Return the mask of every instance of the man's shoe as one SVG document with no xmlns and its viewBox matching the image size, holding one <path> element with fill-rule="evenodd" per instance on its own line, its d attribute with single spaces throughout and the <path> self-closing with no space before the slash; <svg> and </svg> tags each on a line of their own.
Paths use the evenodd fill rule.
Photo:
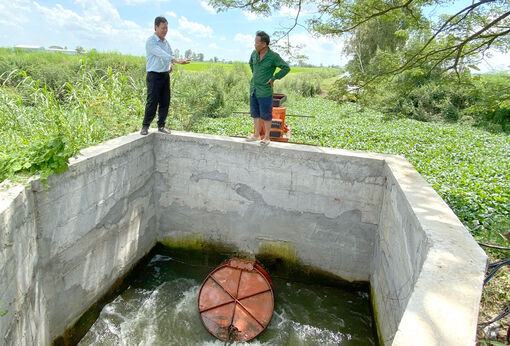
<svg viewBox="0 0 510 346">
<path fill-rule="evenodd" d="M 256 136 L 253 134 L 249 134 L 251 135 L 247 136 L 245 140 L 249 142 L 256 141 L 260 140 L 260 136 Z"/>
<path fill-rule="evenodd" d="M 260 143 L 261 146 L 266 146 L 270 144 L 270 140 L 269 138 L 265 138 L 261 140 Z"/>
<path fill-rule="evenodd" d="M 142 127 L 141 131 L 140 132 L 141 135 L 147 135 L 148 133 L 149 128 L 147 127 Z"/>
<path fill-rule="evenodd" d="M 159 126 L 158 131 L 165 134 L 171 134 L 171 131 L 167 129 L 164 127 L 160 127 Z"/>
</svg>

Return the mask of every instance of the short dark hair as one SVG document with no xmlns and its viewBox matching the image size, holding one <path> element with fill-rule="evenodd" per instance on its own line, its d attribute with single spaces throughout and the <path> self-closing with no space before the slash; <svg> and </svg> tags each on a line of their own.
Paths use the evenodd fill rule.
<svg viewBox="0 0 510 346">
<path fill-rule="evenodd" d="M 155 26 L 159 26 L 162 23 L 168 23 L 167 19 L 166 18 L 162 16 L 157 16 L 159 17 L 156 17 L 154 22 Z"/>
<path fill-rule="evenodd" d="M 270 38 L 268 34 L 263 31 L 257 31 L 256 34 L 256 36 L 259 36 L 261 42 L 265 42 L 269 47 L 270 42 Z"/>
</svg>

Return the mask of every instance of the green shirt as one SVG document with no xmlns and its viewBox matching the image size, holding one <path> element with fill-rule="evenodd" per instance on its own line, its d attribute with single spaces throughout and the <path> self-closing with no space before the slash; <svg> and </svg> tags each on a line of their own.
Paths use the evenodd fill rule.
<svg viewBox="0 0 510 346">
<path fill-rule="evenodd" d="M 249 64 L 253 74 L 250 84 L 250 95 L 255 92 L 256 97 L 267 97 L 272 96 L 273 92 L 271 85 L 267 83 L 270 79 L 282 79 L 290 70 L 289 65 L 275 52 L 269 49 L 259 62 L 259 54 L 255 49 L 250 58 Z M 275 74 L 274 73 L 277 67 L 281 70 Z"/>
</svg>

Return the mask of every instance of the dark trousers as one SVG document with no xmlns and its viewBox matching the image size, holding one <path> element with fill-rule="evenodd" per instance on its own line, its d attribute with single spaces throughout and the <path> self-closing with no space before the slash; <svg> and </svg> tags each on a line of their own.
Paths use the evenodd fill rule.
<svg viewBox="0 0 510 346">
<path fill-rule="evenodd" d="M 160 73 L 156 72 L 148 72 L 146 77 L 147 89 L 147 99 L 143 124 L 144 127 L 149 127 L 156 114 L 156 110 L 158 107 L 158 122 L 157 120 L 158 127 L 164 127 L 168 113 L 170 102 L 170 87 L 169 72 L 164 72 Z"/>
</svg>

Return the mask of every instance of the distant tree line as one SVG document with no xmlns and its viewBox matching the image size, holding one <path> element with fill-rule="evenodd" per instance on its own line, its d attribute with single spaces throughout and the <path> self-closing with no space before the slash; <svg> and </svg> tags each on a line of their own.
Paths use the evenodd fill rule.
<svg viewBox="0 0 510 346">
<path fill-rule="evenodd" d="M 194 52 L 190 49 L 185 50 L 184 55 L 181 55 L 181 53 L 179 49 L 174 49 L 173 52 L 174 56 L 178 59 L 182 58 L 186 59 L 190 59 L 190 60 L 203 62 L 204 60 L 204 54 L 202 53 L 196 53 Z"/>
</svg>

